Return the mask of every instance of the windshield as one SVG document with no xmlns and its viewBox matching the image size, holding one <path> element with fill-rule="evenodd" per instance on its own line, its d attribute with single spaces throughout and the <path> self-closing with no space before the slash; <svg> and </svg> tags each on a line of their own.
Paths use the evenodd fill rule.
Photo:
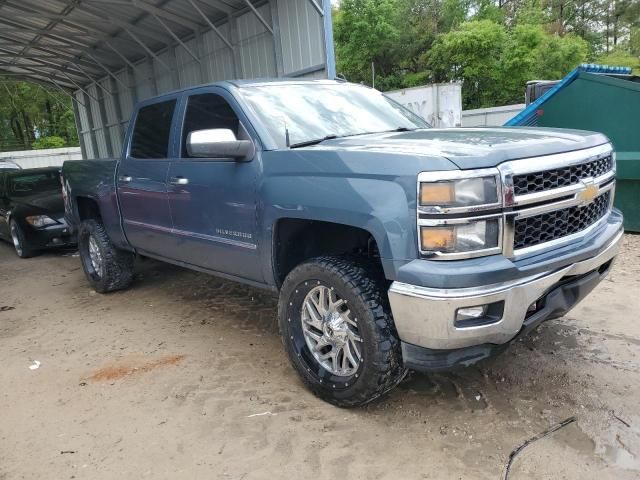
<svg viewBox="0 0 640 480">
<path fill-rule="evenodd" d="M 50 171 L 33 172 L 21 174 L 15 174 L 10 177 L 10 190 L 13 195 L 17 197 L 30 195 L 36 193 L 41 193 L 51 191 L 58 191 L 61 189 L 60 176 L 59 171 Z"/>
<path fill-rule="evenodd" d="M 248 102 L 259 119 L 267 129 L 279 148 L 287 148 L 286 131 L 289 135 L 289 145 L 293 145 L 332 136 L 340 137 L 408 129 L 429 128 L 429 124 L 419 117 L 374 89 L 352 84 L 317 84 L 277 84 L 249 87 L 240 89 L 242 97 Z"/>
</svg>

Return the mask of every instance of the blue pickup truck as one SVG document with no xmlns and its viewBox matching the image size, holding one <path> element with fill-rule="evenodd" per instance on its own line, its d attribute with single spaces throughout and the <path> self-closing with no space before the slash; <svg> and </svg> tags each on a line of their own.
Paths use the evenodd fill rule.
<svg viewBox="0 0 640 480">
<path fill-rule="evenodd" d="M 62 172 L 67 221 L 78 234 L 80 256 L 86 277 L 95 290 L 104 293 L 128 287 L 132 281 L 135 255 L 143 255 L 279 293 L 278 322 L 285 350 L 303 381 L 316 395 L 339 406 L 361 406 L 395 387 L 409 369 L 431 371 L 468 365 L 503 351 L 508 344 L 544 321 L 564 315 L 608 274 L 622 236 L 622 215 L 612 207 L 615 184 L 615 154 L 607 138 L 599 133 L 567 130 L 514 128 L 476 129 L 436 129 L 374 89 L 339 81 L 311 80 L 220 82 L 168 94 L 139 103 L 128 128 L 121 159 L 66 162 Z"/>
</svg>

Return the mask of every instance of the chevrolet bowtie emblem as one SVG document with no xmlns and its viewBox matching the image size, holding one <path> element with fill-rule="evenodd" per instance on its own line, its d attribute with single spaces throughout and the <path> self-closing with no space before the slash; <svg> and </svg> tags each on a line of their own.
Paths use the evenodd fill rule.
<svg viewBox="0 0 640 480">
<path fill-rule="evenodd" d="M 592 202 L 598 195 L 599 191 L 599 187 L 591 180 L 581 180 L 581 182 L 583 189 L 576 194 L 576 198 L 581 206 L 586 205 Z"/>
</svg>

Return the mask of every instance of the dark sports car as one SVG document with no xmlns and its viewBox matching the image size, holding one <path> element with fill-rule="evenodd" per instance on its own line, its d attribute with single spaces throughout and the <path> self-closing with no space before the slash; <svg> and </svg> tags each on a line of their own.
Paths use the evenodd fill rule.
<svg viewBox="0 0 640 480">
<path fill-rule="evenodd" d="M 32 257 L 42 250 L 51 248 L 75 245 L 75 238 L 70 233 L 64 218 L 64 207 L 60 179 L 60 169 L 56 167 L 47 168 L 16 170 L 0 170 L 0 237 L 14 244 L 17 255 L 23 258 Z"/>
</svg>

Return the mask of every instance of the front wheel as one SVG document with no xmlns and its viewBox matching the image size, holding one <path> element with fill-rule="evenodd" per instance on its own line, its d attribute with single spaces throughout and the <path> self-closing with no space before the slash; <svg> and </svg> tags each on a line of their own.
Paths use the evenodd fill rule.
<svg viewBox="0 0 640 480">
<path fill-rule="evenodd" d="M 99 293 L 106 293 L 127 288 L 133 280 L 133 272 L 134 254 L 117 248 L 113 245 L 107 234 L 104 226 L 96 220 L 85 220 L 80 226 L 78 234 L 78 248 L 85 276 L 93 288 Z"/>
<path fill-rule="evenodd" d="M 308 261 L 295 268 L 287 277 L 282 287 L 279 303 L 279 327 L 284 345 L 291 362 L 306 385 L 314 394 L 331 403 L 343 407 L 361 406 L 379 397 L 397 385 L 407 372 L 402 365 L 400 345 L 386 299 L 381 275 L 376 268 L 362 264 L 353 259 L 323 257 Z"/>
<path fill-rule="evenodd" d="M 36 255 L 37 251 L 30 248 L 26 239 L 23 231 L 16 221 L 13 219 L 11 219 L 10 224 L 10 231 L 15 251 L 17 255 L 21 258 L 28 258 L 32 257 Z"/>
</svg>

